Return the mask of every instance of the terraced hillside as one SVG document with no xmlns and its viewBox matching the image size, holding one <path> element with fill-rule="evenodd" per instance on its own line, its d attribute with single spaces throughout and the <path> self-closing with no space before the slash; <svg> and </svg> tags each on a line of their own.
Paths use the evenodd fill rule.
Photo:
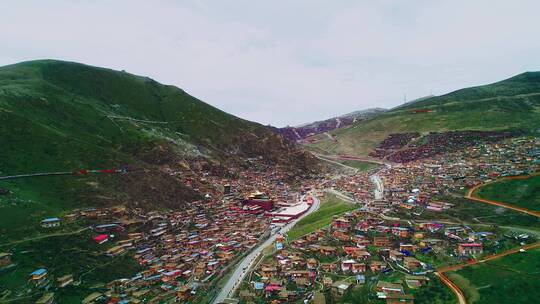
<svg viewBox="0 0 540 304">
<path fill-rule="evenodd" d="M 429 132 L 439 132 L 461 130 L 514 130 L 519 129 L 531 132 L 537 132 L 540 127 L 540 72 L 527 72 L 506 80 L 488 85 L 463 89 L 441 96 L 433 97 L 392 109 L 371 119 L 359 122 L 349 127 L 331 132 L 333 138 L 323 135 L 317 135 L 307 147 L 315 151 L 331 154 L 367 155 L 373 152 L 376 146 L 391 134 L 418 132 L 425 134 Z"/>
</svg>

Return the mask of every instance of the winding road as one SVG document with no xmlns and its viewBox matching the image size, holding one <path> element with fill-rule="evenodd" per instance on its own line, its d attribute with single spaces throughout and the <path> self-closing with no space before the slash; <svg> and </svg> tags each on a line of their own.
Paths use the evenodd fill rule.
<svg viewBox="0 0 540 304">
<path fill-rule="evenodd" d="M 359 169 L 334 161 L 337 160 L 354 160 L 377 164 L 386 166 L 391 168 L 392 164 L 391 163 L 373 159 L 353 156 L 339 155 L 325 155 L 313 153 L 313 155 L 317 158 L 353 171 L 354 173 L 358 173 Z M 374 196 L 375 200 L 380 200 L 384 198 L 384 184 L 379 175 L 377 174 L 380 170 L 375 173 L 369 177 L 370 181 L 375 185 Z M 340 192 L 333 190 L 329 190 L 334 194 L 348 201 L 356 202 L 354 199 L 344 195 Z"/>
<path fill-rule="evenodd" d="M 271 245 L 276 239 L 278 235 L 277 233 L 273 233 L 268 239 L 254 249 L 243 259 L 238 263 L 229 279 L 212 303 L 216 304 L 221 303 L 226 299 L 232 296 L 234 292 L 244 279 L 248 273 L 250 268 L 256 263 L 258 257 L 264 249 Z M 281 234 L 288 232 L 291 228 L 303 218 L 319 209 L 320 203 L 319 199 L 313 195 L 313 204 L 308 211 L 298 218 L 284 226 L 278 231 Z"/>
<path fill-rule="evenodd" d="M 540 212 L 534 211 L 524 208 L 502 202 L 495 201 L 481 198 L 475 195 L 475 192 L 480 188 L 493 183 L 498 182 L 505 180 L 517 180 L 529 178 L 540 174 L 540 173 L 535 173 L 535 174 L 523 176 L 515 176 L 498 179 L 492 182 L 478 185 L 468 190 L 465 196 L 465 198 L 479 202 L 493 205 L 509 209 L 527 214 L 536 217 L 540 217 Z"/>
<path fill-rule="evenodd" d="M 458 299 L 458 303 L 461 304 L 467 304 L 466 299 L 463 293 L 459 287 L 448 278 L 441 272 L 436 272 L 435 275 L 437 275 L 441 281 L 451 289 L 457 297 Z"/>
</svg>

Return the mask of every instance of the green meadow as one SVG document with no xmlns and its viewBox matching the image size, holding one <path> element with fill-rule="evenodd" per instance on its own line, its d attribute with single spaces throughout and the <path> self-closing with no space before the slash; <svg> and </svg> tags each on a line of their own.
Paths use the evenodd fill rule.
<svg viewBox="0 0 540 304">
<path fill-rule="evenodd" d="M 513 303 L 537 303 L 540 296 L 540 250 L 536 249 L 522 253 L 517 253 L 498 259 L 464 268 L 458 271 L 448 273 L 448 277 L 461 288 L 470 304 L 486 304 L 496 303 L 500 304 Z"/>
<path fill-rule="evenodd" d="M 290 241 L 315 231 L 328 225 L 331 223 L 334 216 L 338 216 L 347 212 L 357 209 L 357 206 L 339 199 L 333 195 L 325 194 L 325 196 L 321 201 L 320 208 L 299 221 L 288 233 L 288 237 Z"/>
<path fill-rule="evenodd" d="M 486 199 L 503 202 L 536 211 L 540 211 L 540 174 L 526 179 L 504 180 L 484 186 L 477 190 L 476 194 L 480 197 Z"/>
</svg>

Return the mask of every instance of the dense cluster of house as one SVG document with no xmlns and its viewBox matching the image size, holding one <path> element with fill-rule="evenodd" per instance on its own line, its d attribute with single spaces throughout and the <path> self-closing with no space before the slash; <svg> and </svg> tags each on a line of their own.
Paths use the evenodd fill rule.
<svg viewBox="0 0 540 304">
<path fill-rule="evenodd" d="M 457 261 L 484 254 L 488 245 L 499 237 L 489 231 L 475 231 L 469 227 L 428 221 L 412 222 L 388 216 L 398 210 L 408 210 L 420 216 L 424 212 L 444 212 L 454 206 L 437 198 L 441 195 L 489 181 L 500 176 L 527 174 L 540 169 L 540 141 L 534 138 L 518 137 L 504 133 L 452 133 L 445 149 L 422 154 L 422 161 L 413 157 L 404 163 L 375 169 L 384 184 L 384 199 L 373 199 L 374 183 L 370 180 L 373 170 L 331 180 L 326 184 L 362 203 L 357 210 L 334 218 L 329 226 L 287 243 L 286 237 L 278 237 L 273 257 L 261 261 L 237 295 L 246 302 L 261 298 L 273 303 L 285 303 L 307 299 L 315 303 L 325 303 L 328 297 L 338 299 L 370 282 L 374 284 L 368 295 L 392 303 L 414 303 L 414 290 L 428 284 L 432 278 L 433 254 L 447 256 Z M 82 303 L 105 301 L 112 303 L 130 303 L 174 301 L 198 301 L 229 268 L 235 261 L 268 236 L 272 223 L 289 220 L 307 210 L 305 192 L 324 180 L 314 180 L 296 190 L 284 181 L 286 174 L 253 160 L 251 169 L 230 167 L 228 177 L 199 169 L 189 174 L 183 173 L 179 181 L 201 193 L 204 198 L 175 211 L 150 211 L 122 206 L 106 208 L 82 208 L 61 217 L 44 218 L 41 222 L 42 229 L 54 229 L 75 221 L 87 222 L 92 228 L 91 240 L 97 249 L 112 259 L 127 253 L 144 269 L 132 277 L 115 280 L 89 294 Z M 76 274 L 57 274 L 40 267 L 28 275 L 30 285 L 39 290 L 48 290 L 39 301 L 50 304 L 55 302 L 54 288 L 64 288 L 79 279 Z M 391 135 L 379 149 L 380 154 L 408 147 L 418 134 Z M 0 253 L 0 269 L 14 264 L 11 252 Z M 441 137 L 431 133 L 430 147 L 436 146 Z"/>
<path fill-rule="evenodd" d="M 148 292 L 145 297 L 163 297 L 163 291 L 169 291 L 171 296 L 183 301 L 193 297 L 200 285 L 208 282 L 227 266 L 235 257 L 247 251 L 259 242 L 267 230 L 268 222 L 264 217 L 251 214 L 243 211 L 236 202 L 228 200 L 213 202 L 198 202 L 192 205 L 190 209 L 184 212 L 164 213 L 157 213 L 151 214 L 147 232 L 133 235 L 130 239 L 129 249 L 133 249 L 135 260 L 146 269 L 134 277 L 127 280 L 123 280 L 121 286 L 115 286 L 121 291 L 132 288 L 138 291 L 144 290 Z M 151 286 L 158 287 L 152 290 Z"/>
<path fill-rule="evenodd" d="M 429 255 L 450 253 L 466 257 L 482 253 L 481 239 L 476 238 L 475 243 L 469 242 L 465 236 L 474 233 L 467 227 L 450 227 L 437 223 L 428 223 L 410 225 L 403 221 L 387 221 L 367 211 L 358 210 L 334 219 L 330 226 L 314 232 L 292 242 L 286 247 L 277 248 L 272 258 L 263 260 L 254 272 L 249 283 L 238 293 L 241 299 L 248 302 L 256 298 L 265 298 L 267 302 L 287 303 L 313 297 L 314 291 L 325 291 L 317 296 L 319 303 L 325 303 L 325 297 L 330 296 L 337 300 L 353 288 L 359 288 L 374 277 L 377 281 L 375 298 L 386 299 L 388 303 L 412 303 L 414 298 L 411 290 L 422 287 L 433 277 L 429 274 L 433 271 Z M 394 276 L 387 282 L 382 275 L 398 271 L 402 276 Z"/>
<path fill-rule="evenodd" d="M 426 211 L 431 212 L 443 212 L 454 207 L 451 203 L 441 201 L 436 198 L 468 187 L 488 182 L 499 177 L 520 175 L 532 173 L 540 169 L 540 141 L 535 138 L 517 137 L 494 143 L 485 143 L 459 150 L 434 156 L 420 160 L 379 168 L 377 173 L 384 183 L 384 200 L 373 200 L 371 196 L 373 189 L 373 185 L 368 177 L 374 172 L 365 172 L 350 176 L 343 176 L 333 182 L 332 186 L 336 189 L 351 196 L 360 202 L 368 202 L 367 210 L 375 212 L 389 213 L 398 209 L 407 210 L 419 215 Z"/>
<path fill-rule="evenodd" d="M 287 303 L 293 301 L 308 300 L 315 303 L 324 303 L 326 297 L 338 299 L 354 289 L 361 289 L 366 283 L 375 280 L 375 287 L 370 289 L 369 296 L 383 300 L 387 303 L 414 303 L 414 289 L 427 285 L 432 278 L 434 258 L 446 257 L 445 263 L 458 262 L 490 253 L 491 247 L 504 237 L 491 231 L 476 231 L 468 226 L 446 224 L 434 221 L 409 221 L 387 216 L 400 209 L 410 210 L 420 216 L 424 212 L 443 212 L 454 207 L 451 203 L 438 200 L 441 195 L 489 181 L 500 176 L 511 176 L 531 173 L 540 169 L 540 141 L 534 138 L 512 137 L 508 134 L 481 134 L 485 137 L 482 143 L 470 146 L 458 144 L 461 149 L 435 155 L 422 160 L 378 168 L 378 173 L 384 184 L 384 200 L 373 200 L 373 184 L 368 177 L 374 172 L 365 172 L 338 178 L 330 183 L 335 189 L 352 197 L 360 203 L 358 210 L 333 219 L 331 225 L 293 241 L 285 246 L 278 246 L 271 259 L 266 259 L 261 262 L 238 294 L 241 299 L 248 302 L 256 298 L 263 298 L 269 303 Z M 388 149 L 392 149 L 415 136 L 409 135 L 403 137 L 399 136 L 388 141 Z M 468 139 L 478 134 L 454 134 Z M 389 273 L 400 273 L 400 275 L 380 275 Z"/>
<path fill-rule="evenodd" d="M 437 155 L 454 151 L 484 143 L 494 143 L 502 140 L 519 136 L 523 133 L 519 131 L 452 131 L 448 132 L 432 132 L 421 137 L 419 133 L 404 133 L 392 134 L 377 146 L 375 150 L 371 155 L 379 158 L 385 158 L 390 161 L 397 163 L 405 163 L 418 160 L 423 159 Z"/>
<path fill-rule="evenodd" d="M 75 221 L 90 224 L 92 232 L 90 242 L 105 255 L 113 259 L 127 253 L 144 269 L 132 277 L 106 282 L 106 287 L 91 293 L 84 299 L 83 303 L 132 303 L 170 301 L 198 301 L 208 293 L 216 280 L 224 275 L 231 264 L 269 235 L 273 214 L 289 208 L 296 208 L 304 191 L 304 186 L 294 190 L 284 181 L 286 175 L 255 160 L 249 160 L 251 164 L 249 169 L 229 167 L 228 178 L 223 178 L 223 174 L 214 174 L 201 169 L 190 174 L 182 173 L 181 182 L 202 194 L 203 199 L 187 204 L 181 210 L 147 211 L 141 208 L 127 208 L 123 206 L 104 208 L 81 208 L 63 216 L 43 219 L 41 225 L 43 229 L 54 229 Z M 34 289 L 51 291 L 71 285 L 78 279 L 76 274 L 64 274 L 50 273 L 48 269 L 40 268 L 30 274 L 29 281 Z M 12 265 L 10 253 L 0 253 L 0 266 Z M 40 301 L 53 304 L 56 300 L 54 292 L 45 292 Z M 181 175 L 169 170 L 171 175 Z"/>
<path fill-rule="evenodd" d="M 133 257 L 144 270 L 133 277 L 112 282 L 108 291 L 104 293 L 108 298 L 127 298 L 131 301 L 150 299 L 161 300 L 171 298 L 181 301 L 195 298 L 199 289 L 209 287 L 213 279 L 221 274 L 233 259 L 249 250 L 265 237 L 269 224 L 266 218 L 243 211 L 235 201 L 225 200 L 223 201 L 208 201 L 194 202 L 187 211 L 169 213 L 167 212 L 159 213 L 155 212 L 148 214 L 144 232 L 129 233 L 125 239 L 119 241 L 106 253 L 112 256 L 129 250 Z"/>
<path fill-rule="evenodd" d="M 385 139 L 377 145 L 373 152 L 370 153 L 370 156 L 378 158 L 385 158 L 390 155 L 406 146 L 409 142 L 415 138 L 420 137 L 420 133 L 416 132 L 409 132 L 407 133 L 397 133 L 391 134 Z"/>
<path fill-rule="evenodd" d="M 409 209 L 420 207 L 429 211 L 439 212 L 452 207 L 449 203 L 433 201 L 432 197 L 490 181 L 498 177 L 519 175 L 532 173 L 540 169 L 540 140 L 533 138 L 515 138 L 496 143 L 482 144 L 457 151 L 436 156 L 422 160 L 385 168 L 378 173 L 384 181 L 386 198 L 394 206 Z"/>
<path fill-rule="evenodd" d="M 249 283 L 239 293 L 239 297 L 248 302 L 255 298 L 263 298 L 269 303 L 284 303 L 312 298 L 315 293 L 323 291 L 317 298 L 332 297 L 334 301 L 338 300 L 353 288 L 360 288 L 370 280 L 376 280 L 376 293 L 370 295 L 391 303 L 414 303 L 414 290 L 425 285 L 432 279 L 433 267 L 431 261 L 434 255 L 445 255 L 455 257 L 456 261 L 482 255 L 484 243 L 497 237 L 489 232 L 476 232 L 465 226 L 450 226 L 435 222 L 411 223 L 407 221 L 386 220 L 374 213 L 360 209 L 333 219 L 331 225 L 293 241 L 287 246 L 277 248 L 271 259 L 264 259 L 252 274 Z M 400 275 L 388 275 L 388 281 L 381 274 L 398 273 Z M 278 238 L 277 243 L 284 242 Z"/>
<path fill-rule="evenodd" d="M 367 172 L 360 172 L 357 174 L 349 176 L 342 176 L 329 184 L 336 189 L 360 202 L 364 202 L 373 199 L 374 186 L 369 177 L 372 172 L 371 170 Z"/>
</svg>

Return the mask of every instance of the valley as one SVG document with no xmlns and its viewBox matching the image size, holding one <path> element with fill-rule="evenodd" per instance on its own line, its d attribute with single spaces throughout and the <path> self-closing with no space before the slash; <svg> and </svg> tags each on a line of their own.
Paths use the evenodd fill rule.
<svg viewBox="0 0 540 304">
<path fill-rule="evenodd" d="M 540 44 L 538 40 L 540 1 L 322 1 L 304 0 L 286 1 L 196 0 L 174 1 L 7 1 L 0 1 L 0 141 L 0 304 L 519 304 L 540 303 Z"/>
<path fill-rule="evenodd" d="M 540 73 L 530 72 L 490 85 L 459 90 L 442 96 L 431 96 L 387 110 L 376 108 L 297 127 L 275 128 L 237 118 L 188 95 L 185 91 L 142 76 L 65 61 L 41 60 L 0 67 L 0 263 L 0 303 L 420 303 L 491 303 L 494 288 L 501 303 L 512 302 L 516 296 L 511 290 L 537 287 L 534 270 L 540 236 L 540 214 L 538 208 L 538 173 L 540 169 L 539 110 Z M 494 269 L 504 280 L 497 281 L 487 275 Z"/>
</svg>

